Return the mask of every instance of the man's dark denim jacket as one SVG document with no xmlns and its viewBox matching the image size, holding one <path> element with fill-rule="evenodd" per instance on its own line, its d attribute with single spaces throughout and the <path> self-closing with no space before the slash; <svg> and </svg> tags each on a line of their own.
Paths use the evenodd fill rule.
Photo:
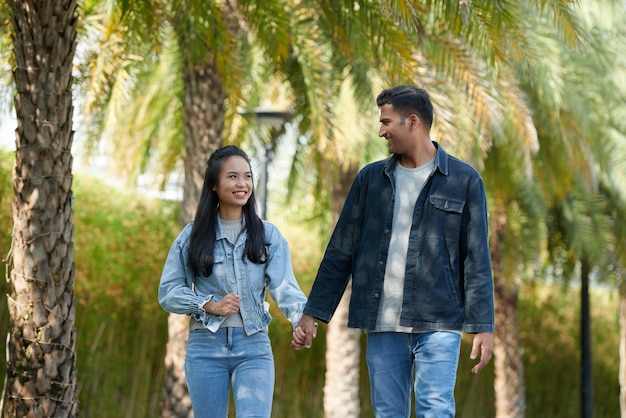
<svg viewBox="0 0 626 418">
<path fill-rule="evenodd" d="M 466 163 L 449 155 L 436 143 L 438 147 L 434 171 L 427 181 L 416 203 L 410 235 L 400 325 L 426 330 L 454 330 L 472 333 L 494 331 L 494 307 L 492 274 L 488 238 L 487 208 L 484 184 L 478 172 Z M 304 312 L 326 322 L 332 318 L 351 276 L 352 292 L 349 310 L 348 327 L 374 330 L 380 304 L 386 263 L 391 234 L 394 200 L 395 169 L 397 160 L 395 155 L 387 159 L 369 164 L 360 171 L 351 188 L 319 269 Z"/>
</svg>

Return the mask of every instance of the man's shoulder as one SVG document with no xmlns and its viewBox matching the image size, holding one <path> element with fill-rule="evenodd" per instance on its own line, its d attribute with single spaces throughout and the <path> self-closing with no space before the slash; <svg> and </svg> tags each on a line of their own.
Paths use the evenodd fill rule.
<svg viewBox="0 0 626 418">
<path fill-rule="evenodd" d="M 480 173 L 470 163 L 452 155 L 446 154 L 447 156 L 449 169 L 451 175 L 466 175 L 472 177 L 480 177 Z"/>
</svg>

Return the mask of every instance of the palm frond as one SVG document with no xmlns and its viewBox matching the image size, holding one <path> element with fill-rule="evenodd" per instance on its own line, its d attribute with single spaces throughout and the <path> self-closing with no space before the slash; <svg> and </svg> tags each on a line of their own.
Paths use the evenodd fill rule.
<svg viewBox="0 0 626 418">
<path fill-rule="evenodd" d="M 574 48 L 587 38 L 587 32 L 585 31 L 578 13 L 577 12 L 578 1 L 574 0 L 532 0 L 530 3 L 531 7 L 538 7 L 547 24 L 556 29 L 556 32 L 560 39 L 564 41 L 566 46 L 570 48 Z"/>
</svg>

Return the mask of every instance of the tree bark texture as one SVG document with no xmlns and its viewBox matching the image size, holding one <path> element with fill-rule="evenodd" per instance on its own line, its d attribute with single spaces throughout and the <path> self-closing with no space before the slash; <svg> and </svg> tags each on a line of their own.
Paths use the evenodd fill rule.
<svg viewBox="0 0 626 418">
<path fill-rule="evenodd" d="M 622 282 L 620 286 L 619 313 L 619 397 L 620 415 L 622 418 L 626 418 L 626 282 Z"/>
<path fill-rule="evenodd" d="M 521 343 L 519 336 L 518 307 L 518 299 L 517 286 L 514 280 L 507 280 L 502 258 L 507 219 L 505 208 L 496 206 L 494 217 L 495 221 L 490 243 L 494 278 L 495 302 L 495 325 L 496 331 L 494 337 L 494 360 L 495 374 L 494 385 L 496 404 L 496 418 L 521 418 L 525 416 L 525 389 L 524 370 Z"/>
<path fill-rule="evenodd" d="M 16 156 L 13 176 L 14 196 L 13 211 L 14 225 L 10 257 L 9 330 L 7 341 L 7 374 L 4 386 L 2 411 L 4 417 L 73 417 L 78 415 L 76 376 L 75 330 L 74 325 L 76 304 L 74 294 L 72 179 L 72 65 L 76 44 L 77 8 L 75 0 L 8 0 L 14 32 L 13 42 L 16 65 L 14 76 L 16 85 L 15 108 L 18 125 L 16 131 Z"/>
<path fill-rule="evenodd" d="M 591 265 L 585 255 L 581 260 L 581 316 L 580 320 L 581 338 L 581 418 L 591 418 L 593 415 L 593 393 L 592 364 L 591 316 L 590 309 L 590 303 L 589 286 L 591 270 Z"/>
<path fill-rule="evenodd" d="M 182 227 L 194 218 L 202 189 L 207 163 L 211 153 L 223 145 L 224 107 L 225 95 L 221 79 L 210 59 L 211 64 L 199 65 L 185 61 L 184 76 L 184 111 L 185 155 L 184 166 L 185 176 L 180 221 Z M 166 376 L 161 413 L 162 418 L 185 418 L 194 417 L 184 374 L 184 360 L 187 347 L 189 317 L 184 315 L 170 314 L 168 321 L 168 339 L 165 358 Z"/>
<path fill-rule="evenodd" d="M 359 383 L 360 375 L 360 342 L 361 330 L 347 327 L 351 286 L 350 282 L 335 313 L 327 328 L 326 343 L 326 369 L 324 391 L 324 417 L 329 418 L 358 418 L 360 414 Z"/>
<path fill-rule="evenodd" d="M 324 417 L 329 418 L 358 418 L 360 413 L 359 383 L 360 377 L 360 342 L 361 330 L 349 328 L 347 326 L 349 310 L 349 302 L 351 294 L 351 282 L 350 282 L 331 321 L 327 327 L 326 344 L 326 370 L 324 390 Z M 358 167 L 353 166 L 340 173 L 339 181 L 334 183 L 332 206 L 334 221 L 336 223 L 352 183 L 358 171 Z"/>
<path fill-rule="evenodd" d="M 210 156 L 215 150 L 223 146 L 223 136 L 225 113 L 224 107 L 225 95 L 220 75 L 215 68 L 211 57 L 211 63 L 204 65 L 195 65 L 187 62 L 184 71 L 184 123 L 185 145 L 183 202 L 180 217 L 181 226 L 186 224 L 194 218 L 202 189 L 207 163 Z"/>
</svg>

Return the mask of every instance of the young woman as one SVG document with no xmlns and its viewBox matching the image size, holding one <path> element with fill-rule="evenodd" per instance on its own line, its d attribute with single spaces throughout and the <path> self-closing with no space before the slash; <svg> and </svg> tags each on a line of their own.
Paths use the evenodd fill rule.
<svg viewBox="0 0 626 418">
<path fill-rule="evenodd" d="M 185 373 L 195 418 L 227 417 L 231 383 L 238 417 L 270 417 L 274 387 L 274 361 L 267 328 L 271 319 L 265 299 L 267 288 L 285 316 L 295 327 L 301 317 L 306 299 L 294 276 L 288 244 L 275 226 L 260 219 L 256 213 L 252 173 L 249 159 L 243 151 L 234 146 L 227 146 L 214 152 L 209 159 L 195 221 L 186 225 L 171 246 L 161 277 L 158 295 L 159 302 L 165 311 L 190 315 L 190 331 L 185 362 Z"/>
</svg>

